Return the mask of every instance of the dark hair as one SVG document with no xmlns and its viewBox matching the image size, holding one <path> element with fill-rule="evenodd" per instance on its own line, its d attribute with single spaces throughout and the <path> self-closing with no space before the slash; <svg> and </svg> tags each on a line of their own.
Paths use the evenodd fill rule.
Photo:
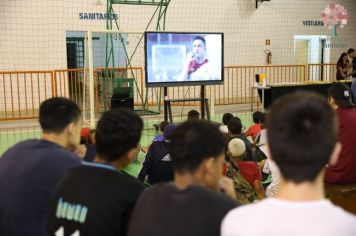
<svg viewBox="0 0 356 236">
<path fill-rule="evenodd" d="M 242 131 L 242 123 L 240 118 L 238 117 L 232 117 L 227 126 L 230 133 L 234 135 L 240 134 Z"/>
<path fill-rule="evenodd" d="M 213 158 L 217 158 L 224 153 L 227 141 L 225 135 L 219 131 L 219 128 L 207 121 L 199 120 L 187 121 L 177 127 L 173 133 L 169 145 L 169 152 L 171 156 L 173 168 L 178 172 L 194 172 L 205 159 Z"/>
<path fill-rule="evenodd" d="M 252 116 L 253 116 L 253 122 L 258 124 L 259 122 L 260 124 L 261 117 L 263 113 L 259 111 L 255 111 L 257 112 L 254 112 Z"/>
<path fill-rule="evenodd" d="M 307 92 L 297 92 L 290 95 L 287 95 L 275 102 L 272 106 L 267 119 L 267 131 L 268 141 L 272 157 L 276 163 L 285 179 L 297 183 L 301 183 L 307 181 L 314 181 L 319 173 L 327 164 L 337 140 L 336 116 L 333 110 L 325 98 L 313 93 Z"/>
<path fill-rule="evenodd" d="M 194 110 L 190 110 L 188 113 L 188 120 L 194 120 L 199 119 L 200 115 L 201 114 L 197 111 L 193 109 Z"/>
<path fill-rule="evenodd" d="M 353 108 L 354 106 L 353 102 L 352 101 L 352 93 L 351 89 L 347 84 L 341 83 L 337 82 L 339 83 L 334 83 L 329 87 L 328 92 L 328 97 L 330 97 L 334 99 L 334 102 L 338 107 L 343 108 Z"/>
<path fill-rule="evenodd" d="M 344 64 L 343 59 L 343 57 L 349 55 L 345 52 L 343 52 L 340 56 L 337 62 L 337 64 L 338 66 Z"/>
<path fill-rule="evenodd" d="M 130 110 L 125 108 L 116 108 L 109 111 L 105 112 L 99 121 L 97 125 L 95 138 L 96 142 L 96 146 L 98 155 L 103 159 L 110 161 L 114 161 L 122 157 L 122 155 L 138 145 L 140 138 L 143 126 L 143 121 L 137 114 Z"/>
<path fill-rule="evenodd" d="M 232 117 L 233 119 L 233 114 L 229 113 L 225 113 L 224 115 L 223 113 L 222 122 L 224 125 L 227 125 L 228 123 L 231 119 Z"/>
<path fill-rule="evenodd" d="M 196 40 L 201 40 L 203 42 L 204 46 L 205 49 L 206 47 L 206 41 L 204 37 L 200 36 L 197 36 L 193 38 L 193 42 Z"/>
<path fill-rule="evenodd" d="M 351 49 L 348 49 L 347 53 L 350 54 L 356 51 L 355 50 L 354 48 L 349 48 Z"/>
<path fill-rule="evenodd" d="M 261 124 L 265 124 L 267 115 L 267 113 L 263 113 L 261 112 L 259 120 L 260 125 Z"/>
<path fill-rule="evenodd" d="M 164 132 L 164 129 L 167 124 L 168 124 L 170 123 L 166 121 L 162 121 L 159 126 L 160 131 L 163 132 Z"/>
<path fill-rule="evenodd" d="M 66 98 L 62 97 L 55 97 L 44 101 L 41 103 L 39 111 L 39 122 L 42 129 L 44 133 L 61 133 L 67 125 L 71 123 L 75 123 L 79 120 L 81 112 L 77 104 L 70 100 Z"/>
</svg>

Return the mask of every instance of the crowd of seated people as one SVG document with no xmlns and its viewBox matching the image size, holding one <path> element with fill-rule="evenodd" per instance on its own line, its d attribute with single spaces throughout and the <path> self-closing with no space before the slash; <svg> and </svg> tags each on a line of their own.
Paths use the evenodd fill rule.
<svg viewBox="0 0 356 236">
<path fill-rule="evenodd" d="M 144 123 L 137 114 L 124 108 L 118 108 L 105 112 L 99 120 L 95 131 L 88 128 L 81 129 L 80 108 L 67 98 L 50 98 L 40 105 L 39 120 L 43 133 L 43 138 L 23 141 L 10 148 L 0 159 L 0 235 L 54 235 L 127 235 L 131 236 L 190 235 L 221 235 L 225 236 L 240 235 L 327 235 L 356 236 L 356 213 L 355 208 L 356 196 L 356 138 L 356 110 L 352 101 L 351 90 L 347 85 L 338 83 L 330 86 L 328 100 L 314 93 L 300 92 L 285 96 L 275 102 L 267 113 L 254 112 L 252 126 L 245 132 L 240 118 L 226 112 L 221 126 L 200 119 L 197 111 L 190 112 L 188 120 L 178 125 L 162 122 L 161 135 L 155 138 L 148 148 L 144 162 L 137 178 L 121 171 L 135 160 L 141 148 L 139 144 Z M 265 179 L 269 179 L 269 185 L 262 185 Z"/>
</svg>

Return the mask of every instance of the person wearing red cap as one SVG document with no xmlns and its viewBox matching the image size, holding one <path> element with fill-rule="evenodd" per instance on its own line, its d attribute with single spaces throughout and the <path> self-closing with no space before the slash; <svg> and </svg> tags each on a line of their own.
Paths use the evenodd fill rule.
<svg viewBox="0 0 356 236">
<path fill-rule="evenodd" d="M 85 143 L 88 143 L 89 139 L 89 135 L 91 130 L 89 127 L 85 127 L 81 129 L 80 135 L 82 139 Z"/>
</svg>

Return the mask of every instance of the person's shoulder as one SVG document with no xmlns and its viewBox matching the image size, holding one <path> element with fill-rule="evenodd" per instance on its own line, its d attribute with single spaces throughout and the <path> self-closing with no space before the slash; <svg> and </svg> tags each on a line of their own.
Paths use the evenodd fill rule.
<svg viewBox="0 0 356 236">
<path fill-rule="evenodd" d="M 260 170 L 258 168 L 258 164 L 254 161 L 238 161 L 238 166 L 242 169 L 246 169 L 250 171 L 248 172 L 256 171 Z"/>
<path fill-rule="evenodd" d="M 204 187 L 198 186 L 192 186 L 193 193 L 203 201 L 210 202 L 212 207 L 214 205 L 231 209 L 239 205 L 239 203 L 235 200 L 228 196 L 224 194 L 219 192 L 213 191 Z"/>
<path fill-rule="evenodd" d="M 157 135 L 153 140 L 153 142 L 162 141 L 164 140 L 164 136 L 161 134 Z"/>
<path fill-rule="evenodd" d="M 4 154 L 9 153 L 16 151 L 26 151 L 28 149 L 32 149 L 37 146 L 40 142 L 40 140 L 38 139 L 30 139 L 22 141 L 21 141 L 15 144 L 7 150 Z"/>
<path fill-rule="evenodd" d="M 180 190 L 175 187 L 174 183 L 170 182 L 171 183 L 162 183 L 156 184 L 149 188 L 144 191 L 144 197 L 153 196 L 159 196 L 168 195 L 176 193 L 179 193 L 179 195 L 188 194 L 190 199 L 198 198 L 202 202 L 207 202 L 211 203 L 211 205 L 231 207 L 232 208 L 239 205 L 238 202 L 222 193 L 216 192 L 201 186 L 195 185 L 188 186 L 185 190 Z"/>
<path fill-rule="evenodd" d="M 172 183 L 168 182 L 169 183 L 158 183 L 153 185 L 148 188 L 145 189 L 144 194 L 149 196 L 150 195 L 155 195 L 168 194 L 174 191 L 175 188 L 174 187 Z"/>
<path fill-rule="evenodd" d="M 72 152 L 63 148 L 57 148 L 50 151 L 50 153 L 51 156 L 56 156 L 57 158 L 56 162 L 59 162 L 63 164 L 64 166 L 65 164 L 72 165 L 80 165 L 82 161 L 79 156 Z M 55 161 L 54 157 L 53 160 Z"/>
<path fill-rule="evenodd" d="M 66 162 L 80 164 L 81 160 L 78 156 L 68 150 L 67 150 L 55 143 L 54 143 L 40 139 L 30 139 L 28 140 L 22 141 L 16 144 L 7 151 L 4 155 L 8 155 L 13 156 L 15 155 L 19 157 L 24 157 L 28 158 L 29 155 L 34 155 L 41 159 L 44 159 L 48 157 L 51 158 L 51 162 L 57 163 L 57 157 L 60 158 L 60 163 L 68 163 Z M 26 155 L 20 155 L 24 153 Z"/>
<path fill-rule="evenodd" d="M 251 204 L 240 206 L 229 211 L 224 220 L 224 224 L 230 224 L 235 225 L 234 221 L 235 222 L 238 221 L 251 220 L 250 216 L 258 217 L 262 215 L 263 214 L 268 214 L 272 213 L 268 210 L 267 210 L 270 204 L 270 199 L 266 199 L 259 202 Z"/>
<path fill-rule="evenodd" d="M 247 166 L 251 168 L 257 169 L 258 168 L 258 164 L 256 162 L 252 161 L 242 161 L 242 163 L 243 163 Z"/>
<path fill-rule="evenodd" d="M 164 140 L 158 140 L 154 142 L 151 142 L 153 143 L 149 146 L 152 147 L 163 146 L 167 146 L 168 144 L 168 142 L 167 141 L 163 139 Z"/>
<path fill-rule="evenodd" d="M 118 177 L 116 178 L 122 179 L 126 182 L 129 187 L 130 185 L 130 188 L 135 189 L 138 191 L 141 191 L 146 188 L 145 187 L 143 183 L 138 180 L 138 179 L 123 171 L 118 171 L 116 175 Z"/>
<path fill-rule="evenodd" d="M 340 207 L 335 205 L 330 202 L 328 202 L 328 205 L 324 208 L 326 213 L 327 211 L 335 217 L 340 224 L 350 225 L 350 224 L 355 226 L 356 224 L 356 216 L 349 213 Z M 330 214 L 326 214 L 324 215 L 328 215 Z M 355 227 L 355 231 L 356 233 L 356 229 Z"/>
<path fill-rule="evenodd" d="M 145 204 L 146 202 L 154 204 L 154 202 L 159 201 L 172 193 L 173 189 L 170 183 L 158 183 L 154 185 L 144 189 L 143 190 L 139 198 L 141 203 Z"/>
</svg>

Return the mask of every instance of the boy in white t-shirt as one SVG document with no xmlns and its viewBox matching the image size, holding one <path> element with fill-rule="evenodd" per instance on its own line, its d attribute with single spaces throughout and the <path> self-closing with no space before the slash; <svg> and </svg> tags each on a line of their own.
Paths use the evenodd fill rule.
<svg viewBox="0 0 356 236">
<path fill-rule="evenodd" d="M 281 173 L 280 188 L 276 198 L 269 198 L 258 203 L 231 210 L 223 220 L 221 231 L 221 236 L 230 236 L 234 235 L 243 236 L 247 235 L 260 236 L 286 236 L 316 235 L 327 236 L 356 236 L 356 217 L 335 206 L 324 198 L 324 190 L 323 181 L 326 165 L 336 163 L 342 146 L 337 141 L 336 115 L 325 99 L 318 95 L 305 92 L 298 92 L 284 97 L 273 104 L 267 120 L 267 133 L 269 150 L 272 158 L 277 165 Z"/>
</svg>

